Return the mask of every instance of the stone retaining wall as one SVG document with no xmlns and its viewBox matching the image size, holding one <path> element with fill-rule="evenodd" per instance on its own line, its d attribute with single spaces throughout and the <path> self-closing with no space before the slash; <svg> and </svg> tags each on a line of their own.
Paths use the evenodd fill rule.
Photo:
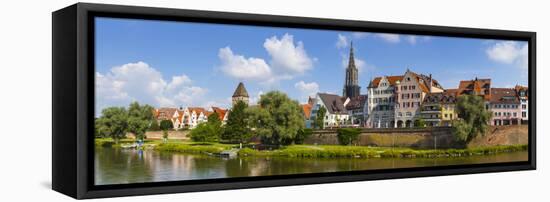
<svg viewBox="0 0 550 202">
<path fill-rule="evenodd" d="M 365 146 L 398 147 L 431 148 L 454 148 L 462 146 L 456 142 L 450 127 L 438 127 L 436 128 L 412 129 L 362 129 L 356 145 Z M 469 146 L 474 146 L 522 144 L 527 144 L 527 125 L 516 126 L 491 126 L 484 137 L 479 137 L 473 140 Z M 310 137 L 305 140 L 304 144 L 335 145 L 339 144 L 336 130 L 316 130 Z"/>
</svg>

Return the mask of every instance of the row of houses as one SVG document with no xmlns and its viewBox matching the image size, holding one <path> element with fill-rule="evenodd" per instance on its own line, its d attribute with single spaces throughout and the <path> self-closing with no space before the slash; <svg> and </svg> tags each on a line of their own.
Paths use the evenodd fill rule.
<svg viewBox="0 0 550 202">
<path fill-rule="evenodd" d="M 340 96 L 335 94 L 319 93 L 303 105 L 307 126 L 311 127 L 311 125 L 316 118 L 317 112 L 322 106 L 327 112 L 323 120 L 325 127 L 342 127 L 393 128 L 414 127 L 414 122 L 420 119 L 428 126 L 451 126 L 453 121 L 459 118 L 455 108 L 459 95 L 477 95 L 482 97 L 486 108 L 492 113 L 490 125 L 510 125 L 528 123 L 528 88 L 520 85 L 513 88 L 492 88 L 490 79 L 480 79 L 462 80 L 456 88 L 445 89 L 430 75 L 418 74 L 407 69 L 404 75 L 376 77 L 369 82 L 367 94 L 353 97 Z"/>
<path fill-rule="evenodd" d="M 163 120 L 169 120 L 173 123 L 174 129 L 178 129 L 187 128 L 191 129 L 195 128 L 198 124 L 207 122 L 209 116 L 216 113 L 224 125 L 228 118 L 229 110 L 227 109 L 212 106 L 209 111 L 202 107 L 195 107 L 163 108 L 158 108 L 153 111 L 154 118 L 159 122 Z M 247 105 L 249 101 L 249 95 L 244 85 L 241 81 L 237 86 L 232 96 L 232 104 L 234 105 L 240 101 L 245 102 Z"/>
<path fill-rule="evenodd" d="M 366 95 L 361 95 L 357 68 L 354 61 L 354 53 L 353 44 L 350 44 L 350 51 L 348 65 L 345 72 L 345 79 L 342 96 L 325 93 L 317 93 L 315 97 L 310 98 L 303 106 L 306 125 L 310 128 L 320 108 L 325 108 L 327 112 L 323 120 L 324 127 L 338 127 L 342 126 L 349 127 L 388 128 L 414 127 L 415 121 L 422 120 L 427 126 L 451 126 L 453 121 L 459 119 L 456 109 L 456 104 L 460 95 L 476 95 L 483 98 L 485 108 L 492 113 L 490 125 L 507 125 L 528 123 L 528 88 L 520 85 L 510 88 L 492 88 L 491 79 L 474 79 L 460 81 L 456 88 L 444 89 L 432 75 L 419 74 L 407 69 L 405 74 L 377 77 L 369 81 Z"/>
<path fill-rule="evenodd" d="M 198 124 L 202 123 L 207 122 L 209 115 L 216 113 L 219 117 L 223 124 L 227 119 L 228 111 L 229 110 L 217 107 L 213 107 L 209 110 L 201 107 L 180 107 L 178 108 L 159 108 L 154 110 L 153 115 L 157 121 L 168 120 L 172 122 L 174 129 L 178 129 L 187 128 L 191 129 L 196 127 Z"/>
</svg>

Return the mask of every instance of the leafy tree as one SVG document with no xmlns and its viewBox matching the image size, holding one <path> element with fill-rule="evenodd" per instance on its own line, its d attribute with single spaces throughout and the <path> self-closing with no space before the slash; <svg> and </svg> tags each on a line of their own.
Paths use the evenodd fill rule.
<svg viewBox="0 0 550 202">
<path fill-rule="evenodd" d="M 214 134 L 212 134 L 218 137 L 218 139 L 221 135 L 222 131 L 222 122 L 219 117 L 219 114 L 216 112 L 215 112 L 208 116 L 208 119 L 207 124 L 211 126 L 213 130 Z"/>
<path fill-rule="evenodd" d="M 321 106 L 318 110 L 316 114 L 316 116 L 314 122 L 314 126 L 319 129 L 324 129 L 324 118 L 327 112 L 325 107 Z"/>
<path fill-rule="evenodd" d="M 132 133 L 136 136 L 136 139 L 142 140 L 146 138 L 145 133 L 151 124 L 154 120 L 152 112 L 154 108 L 148 105 L 141 105 L 137 102 L 132 102 L 128 109 L 128 131 Z"/>
<path fill-rule="evenodd" d="M 208 116 L 208 121 L 205 123 L 198 124 L 197 127 L 191 130 L 190 136 L 193 141 L 202 142 L 219 142 L 222 131 L 222 123 L 220 119 L 219 120 L 219 116 L 215 111 L 214 113 Z"/>
<path fill-rule="evenodd" d="M 153 131 L 158 131 L 160 130 L 160 126 L 158 121 L 154 120 L 153 120 L 151 124 L 152 125 L 150 125 L 148 130 Z"/>
<path fill-rule="evenodd" d="M 248 108 L 247 104 L 239 100 L 233 107 L 229 113 L 228 118 L 225 125 L 223 130 L 222 139 L 232 142 L 245 143 L 251 138 L 252 134 L 247 124 L 248 114 L 244 111 Z"/>
<path fill-rule="evenodd" d="M 291 99 L 284 93 L 277 91 L 271 91 L 261 96 L 259 103 L 259 107 L 247 111 L 250 115 L 249 123 L 255 134 L 262 138 L 262 142 L 270 144 L 280 145 L 281 144 L 289 144 L 293 142 L 299 130 L 303 129 L 305 125 L 305 122 L 302 109 L 297 101 Z"/>
<path fill-rule="evenodd" d="M 193 141 L 200 142 L 218 142 L 220 137 L 218 131 L 216 131 L 215 126 L 208 123 L 200 123 L 195 128 L 191 130 L 190 135 L 190 136 Z"/>
<path fill-rule="evenodd" d="M 475 95 L 463 95 L 458 97 L 458 100 L 456 106 L 457 113 L 460 120 L 453 122 L 453 132 L 458 140 L 464 143 L 468 143 L 469 142 L 476 137 L 480 135 L 484 135 L 488 128 L 488 124 L 491 118 L 492 113 L 488 111 L 485 107 L 484 99 L 482 97 Z"/>
<path fill-rule="evenodd" d="M 305 139 L 306 139 L 313 134 L 313 129 L 308 128 L 304 128 L 300 130 L 299 130 L 295 138 L 294 139 L 294 143 L 297 144 L 303 144 Z"/>
<path fill-rule="evenodd" d="M 361 129 L 355 128 L 339 128 L 341 129 L 337 129 L 337 136 L 338 140 L 341 145 L 349 145 L 358 140 L 359 136 L 360 132 L 361 134 Z"/>
<path fill-rule="evenodd" d="M 111 137 L 115 142 L 115 144 L 118 144 L 119 140 L 125 137 L 126 133 L 128 129 L 128 121 L 127 123 L 128 116 L 127 111 L 122 107 L 110 107 L 102 110 L 102 114 L 100 118 L 97 119 L 95 124 L 96 130 L 101 134 L 105 136 Z"/>
<path fill-rule="evenodd" d="M 160 122 L 159 129 L 162 130 L 163 136 L 163 142 L 167 142 L 168 138 L 168 130 L 173 129 L 173 122 L 169 120 L 163 120 Z"/>
<path fill-rule="evenodd" d="M 169 120 L 162 120 L 160 123 L 160 129 L 164 131 L 166 131 L 172 129 L 173 129 L 173 122 Z"/>
<path fill-rule="evenodd" d="M 422 119 L 415 119 L 414 123 L 414 127 L 421 128 L 427 127 L 426 126 L 426 124 L 424 120 Z"/>
</svg>

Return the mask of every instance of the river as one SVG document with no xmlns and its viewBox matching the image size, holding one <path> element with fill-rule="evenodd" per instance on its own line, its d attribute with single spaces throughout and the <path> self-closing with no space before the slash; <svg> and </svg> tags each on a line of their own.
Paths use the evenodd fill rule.
<svg viewBox="0 0 550 202">
<path fill-rule="evenodd" d="M 451 158 L 378 158 L 364 159 L 348 158 L 318 159 L 271 157 L 250 157 L 227 159 L 203 155 L 196 155 L 148 150 L 143 151 L 130 149 L 100 148 L 95 151 L 95 185 L 172 181 L 252 176 L 310 173 L 330 172 L 360 170 L 385 169 L 411 167 L 419 167 L 464 164 L 472 164 L 502 162 L 527 161 L 529 152 L 517 152 L 492 155 Z"/>
</svg>

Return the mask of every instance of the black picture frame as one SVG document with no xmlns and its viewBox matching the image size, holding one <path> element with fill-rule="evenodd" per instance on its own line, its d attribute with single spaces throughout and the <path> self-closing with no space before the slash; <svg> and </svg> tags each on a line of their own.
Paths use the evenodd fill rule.
<svg viewBox="0 0 550 202">
<path fill-rule="evenodd" d="M 528 170 L 536 170 L 536 32 L 530 32 L 421 25 L 296 17 L 189 10 L 82 3 L 78 3 L 54 12 L 52 16 L 53 23 L 52 30 L 53 41 L 52 70 L 53 103 L 52 146 L 52 189 L 77 199 L 122 196 L 187 192 L 312 184 L 433 176 Z M 529 160 L 525 162 L 518 162 L 412 168 L 402 168 L 398 169 L 288 175 L 233 178 L 109 185 L 94 185 L 93 137 L 94 125 L 94 29 L 93 18 L 98 16 L 122 18 L 143 19 L 247 25 L 252 25 L 316 29 L 377 32 L 490 39 L 521 40 L 527 41 L 529 46 L 528 72 L 529 96 Z"/>
</svg>

